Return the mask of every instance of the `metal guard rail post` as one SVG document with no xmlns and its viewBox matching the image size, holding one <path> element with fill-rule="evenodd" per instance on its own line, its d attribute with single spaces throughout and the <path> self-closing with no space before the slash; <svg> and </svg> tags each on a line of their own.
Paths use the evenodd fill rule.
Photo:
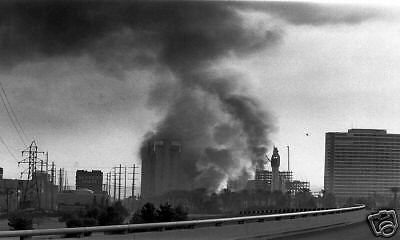
<svg viewBox="0 0 400 240">
<path fill-rule="evenodd" d="M 269 220 L 278 220 L 287 218 L 291 218 L 311 216 L 341 213 L 364 209 L 366 205 L 361 205 L 359 206 L 335 209 L 312 211 L 278 214 L 262 215 L 242 217 L 222 218 L 216 219 L 196 220 L 173 222 L 147 223 L 141 224 L 127 224 L 119 225 L 101 226 L 85 227 L 69 228 L 47 229 L 4 231 L 0 231 L 0 238 L 9 237 L 27 237 L 45 235 L 79 234 L 87 232 L 105 232 L 118 231 L 137 230 L 160 229 L 182 227 L 192 228 L 198 226 L 210 226 L 208 225 L 220 226 L 224 224 L 243 224 L 247 221 L 254 221 L 263 222 Z"/>
</svg>

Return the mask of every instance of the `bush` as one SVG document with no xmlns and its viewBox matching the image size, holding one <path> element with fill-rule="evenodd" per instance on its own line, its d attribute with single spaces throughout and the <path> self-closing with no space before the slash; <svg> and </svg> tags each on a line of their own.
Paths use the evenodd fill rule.
<svg viewBox="0 0 400 240">
<path fill-rule="evenodd" d="M 73 219 L 68 219 L 66 222 L 67 229 L 68 228 L 82 227 L 83 225 L 82 221 L 80 219 L 76 218 L 71 218 Z"/>
<path fill-rule="evenodd" d="M 128 211 L 122 206 L 121 202 L 116 202 L 113 206 L 107 207 L 106 210 L 101 213 L 98 218 L 98 225 L 116 225 L 123 224 L 126 216 L 128 215 Z M 113 231 L 107 233 L 114 234 L 120 234 L 126 232 L 123 230 L 119 230 L 121 231 Z"/>
<path fill-rule="evenodd" d="M 86 218 L 82 220 L 83 226 L 86 227 L 96 226 L 97 224 L 97 220 L 94 218 Z M 90 236 L 91 234 L 91 232 L 86 232 L 85 231 L 84 236 Z"/>
<path fill-rule="evenodd" d="M 142 219 L 140 211 L 136 211 L 131 218 L 129 222 L 130 223 L 138 224 L 143 223 L 144 223 L 143 219 Z"/>
<path fill-rule="evenodd" d="M 124 219 L 124 218 L 119 212 L 118 213 L 114 207 L 107 207 L 106 211 L 102 212 L 99 216 L 98 220 L 98 224 L 102 226 L 107 225 L 115 225 L 122 224 Z"/>
<path fill-rule="evenodd" d="M 78 218 L 77 217 L 73 217 L 73 218 L 67 220 L 66 222 L 66 226 L 69 228 L 82 227 L 83 225 L 82 221 Z M 81 233 L 69 233 L 65 235 L 66 238 L 73 237 L 80 237 L 81 235 Z"/>
<path fill-rule="evenodd" d="M 33 229 L 32 224 L 32 217 L 24 215 L 23 213 L 16 213 L 12 214 L 8 220 L 9 220 L 8 225 L 14 230 L 28 230 Z"/>
<path fill-rule="evenodd" d="M 128 216 L 129 214 L 126 208 L 122 205 L 121 201 L 117 201 L 113 206 L 118 215 L 122 216 L 124 218 Z"/>
<path fill-rule="evenodd" d="M 187 220 L 187 212 L 180 205 L 174 208 L 168 203 L 161 204 L 157 210 L 152 203 L 146 203 L 141 209 L 135 212 L 130 220 L 130 223 L 142 223 L 163 222 L 180 221 Z"/>
<path fill-rule="evenodd" d="M 172 208 L 170 204 L 167 203 L 163 205 L 161 204 L 157 210 L 157 220 L 160 222 L 167 222 L 174 221 L 175 217 L 175 212 L 173 208 Z"/>
<path fill-rule="evenodd" d="M 68 228 L 79 227 L 87 227 L 101 225 L 116 225 L 123 224 L 125 218 L 128 214 L 128 211 L 122 206 L 121 202 L 117 202 L 112 206 L 108 207 L 99 205 L 94 205 L 83 210 L 70 214 L 64 214 L 62 219 L 68 218 L 66 221 L 66 225 Z M 65 237 L 79 237 L 81 234 L 69 234 Z M 112 231 L 111 234 L 118 233 L 122 233 L 125 231 Z M 90 236 L 92 232 L 83 233 L 84 236 Z"/>
<path fill-rule="evenodd" d="M 148 223 L 157 222 L 158 218 L 158 214 L 156 209 L 154 205 L 151 203 L 146 203 L 142 208 L 140 211 L 140 216 L 144 223 Z"/>
<path fill-rule="evenodd" d="M 69 228 L 81 227 L 85 227 L 96 226 L 97 224 L 97 220 L 93 218 L 86 218 L 82 219 L 82 220 L 76 217 L 75 217 L 66 221 L 66 226 Z M 77 233 L 73 234 L 67 234 L 66 237 L 78 237 L 82 234 L 80 233 Z M 83 235 L 86 236 L 90 236 L 91 234 L 91 232 L 84 232 Z"/>
<path fill-rule="evenodd" d="M 75 217 L 73 213 L 66 212 L 62 212 L 60 217 L 58 219 L 59 222 L 66 222 L 66 221 Z"/>
<path fill-rule="evenodd" d="M 93 218 L 84 218 L 82 221 L 84 227 L 89 227 L 98 225 L 97 224 L 97 220 Z"/>
<path fill-rule="evenodd" d="M 188 219 L 188 214 L 187 210 L 184 209 L 183 206 L 179 205 L 175 208 L 175 219 L 173 220 L 178 221 L 184 221 Z"/>
</svg>

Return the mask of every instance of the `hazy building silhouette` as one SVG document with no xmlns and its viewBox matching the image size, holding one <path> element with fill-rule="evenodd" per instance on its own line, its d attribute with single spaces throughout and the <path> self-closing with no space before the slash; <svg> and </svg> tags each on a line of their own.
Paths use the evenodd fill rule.
<svg viewBox="0 0 400 240">
<path fill-rule="evenodd" d="M 99 170 L 92 170 L 91 172 L 83 170 L 77 170 L 76 173 L 76 189 L 89 189 L 97 193 L 98 193 L 102 192 L 103 180 L 103 173 Z"/>
<path fill-rule="evenodd" d="M 270 162 L 272 171 L 264 169 L 256 169 L 255 174 L 254 180 L 248 180 L 246 188 L 252 190 L 256 190 L 279 191 L 285 193 L 289 192 L 293 195 L 305 189 L 310 189 L 310 183 L 305 181 L 293 180 L 293 171 L 279 171 L 280 162 L 280 158 L 278 150 L 276 147 L 274 147 Z"/>
<path fill-rule="evenodd" d="M 387 134 L 386 130 L 364 129 L 351 129 L 346 132 L 326 132 L 325 164 L 324 187 L 327 192 L 332 193 L 338 198 L 359 197 L 365 197 L 377 195 L 391 195 L 389 188 L 394 187 L 400 187 L 400 134 Z"/>
<path fill-rule="evenodd" d="M 302 191 L 306 190 L 310 190 L 310 182 L 304 181 L 295 180 L 293 181 L 287 182 L 287 191 L 294 195 L 295 194 Z"/>
<path fill-rule="evenodd" d="M 275 147 L 274 146 L 273 153 L 271 159 L 272 176 L 271 183 L 272 191 L 281 191 L 281 186 L 282 184 L 279 175 L 280 157 L 278 151 L 279 150 Z"/>
<path fill-rule="evenodd" d="M 273 172 L 268 170 L 266 170 L 256 169 L 255 174 L 255 180 L 260 181 L 264 181 L 269 184 L 273 183 L 272 182 L 272 178 Z M 279 178 L 281 182 L 293 181 L 293 172 L 291 171 L 279 171 Z"/>
<path fill-rule="evenodd" d="M 293 171 L 279 171 L 279 176 L 281 187 L 280 191 L 285 192 L 289 192 L 293 195 L 305 189 L 310 189 L 310 182 L 297 180 L 293 179 Z M 271 185 L 273 172 L 268 170 L 261 170 L 257 169 L 255 172 L 255 180 L 249 180 L 247 188 L 256 190 L 259 189 L 261 190 L 272 189 Z"/>
<path fill-rule="evenodd" d="M 181 161 L 181 143 L 178 141 L 157 140 L 155 141 L 149 141 L 145 150 L 146 152 L 142 158 L 142 168 L 143 172 L 141 184 L 141 193 L 143 198 L 153 197 L 174 190 L 180 190 L 185 189 L 185 183 L 181 181 L 179 169 Z"/>
</svg>

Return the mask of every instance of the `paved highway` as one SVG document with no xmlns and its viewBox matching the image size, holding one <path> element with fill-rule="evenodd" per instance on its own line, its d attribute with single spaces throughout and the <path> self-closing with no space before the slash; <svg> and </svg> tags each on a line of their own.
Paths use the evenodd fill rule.
<svg viewBox="0 0 400 240">
<path fill-rule="evenodd" d="M 387 238 L 375 237 L 371 231 L 367 222 L 363 222 L 343 227 L 339 227 L 321 231 L 296 235 L 277 238 L 273 238 L 273 240 L 382 240 Z M 135 234 L 119 235 L 110 235 L 94 234 L 94 236 L 87 238 L 82 239 L 95 240 L 107 240 L 105 239 L 122 240 L 135 239 Z M 392 240 L 400 239 L 400 232 L 398 232 L 392 237 L 388 239 Z M 202 239 L 201 236 L 194 236 L 195 239 Z M 265 240 L 261 237 L 258 237 L 257 240 Z M 163 239 L 162 237 L 154 239 Z M 250 239 L 255 240 L 254 237 Z M 74 237 L 69 239 L 75 239 Z M 187 239 L 190 240 L 190 238 Z"/>
<path fill-rule="evenodd" d="M 380 240 L 386 238 L 379 237 L 375 237 L 375 236 L 370 229 L 368 224 L 365 220 L 365 222 L 355 224 L 348 226 L 335 228 L 321 231 L 317 232 L 301 234 L 288 237 L 275 238 L 274 240 Z M 400 239 L 400 231 L 396 231 L 398 232 L 392 237 L 387 239 L 395 240 Z"/>
</svg>

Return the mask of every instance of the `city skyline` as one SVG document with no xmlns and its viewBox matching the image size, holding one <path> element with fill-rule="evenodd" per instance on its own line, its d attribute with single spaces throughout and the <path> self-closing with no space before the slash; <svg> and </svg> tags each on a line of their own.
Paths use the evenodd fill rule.
<svg viewBox="0 0 400 240">
<path fill-rule="evenodd" d="M 310 181 L 312 187 L 323 187 L 325 133 L 357 128 L 386 129 L 391 133 L 400 133 L 400 128 L 397 123 L 400 98 L 397 93 L 400 87 L 396 82 L 400 77 L 400 19 L 395 15 L 400 12 L 398 7 L 307 3 L 296 3 L 288 7 L 287 3 L 261 3 L 259 8 L 244 4 L 232 5 L 242 25 L 239 29 L 251 35 L 255 39 L 263 39 L 265 46 L 258 47 L 259 41 L 245 47 L 258 49 L 247 54 L 248 49 L 233 50 L 228 48 L 207 70 L 221 78 L 236 79 L 238 83 L 236 91 L 245 92 L 261 103 L 261 107 L 267 114 L 273 130 L 269 136 L 268 156 L 272 156 L 272 145 L 278 146 L 281 156 L 281 168 L 286 169 L 286 145 L 290 146 L 291 169 L 295 178 Z M 98 35 L 84 32 L 87 36 L 83 40 L 72 37 L 65 42 L 60 40 L 60 35 L 48 33 L 53 29 L 42 29 L 48 50 L 31 39 L 30 43 L 20 40 L 30 36 L 27 27 L 20 29 L 12 19 L 20 17 L 19 11 L 9 13 L 8 23 L 15 37 L 13 44 L 2 39 L 0 43 L 0 79 L 15 113 L 27 136 L 26 145 L 35 139 L 40 150 L 49 152 L 49 160 L 70 172 L 69 179 L 73 184 L 76 169 L 99 169 L 105 172 L 118 164 L 131 165 L 140 164 L 139 149 L 146 133 L 154 130 L 167 113 L 173 92 L 170 88 L 176 80 L 170 66 L 159 61 L 157 54 L 161 43 L 150 37 L 147 45 L 132 28 L 122 25 Z M 3 144 L 0 148 L 0 162 L 5 178 L 18 178 L 22 168 L 18 169 L 16 159 L 21 161 L 21 151 L 25 149 L 2 106 L 0 113 L 0 133 L 14 155 L 10 156 Z M 51 21 L 60 23 L 53 25 L 64 30 L 56 33 L 68 35 L 69 25 L 49 14 Z M 149 102 L 149 95 L 155 91 L 160 95 L 165 94 L 164 101 Z M 81 41 L 88 41 L 87 49 L 80 48 Z M 0 36 L 8 36 L 6 32 L 0 32 Z M 140 52 L 138 48 L 144 48 L 148 52 Z M 46 20 L 37 18 L 38 24 Z M 11 51 L 11 47 L 22 47 Z M 33 47 L 24 49 L 28 44 Z"/>
</svg>

